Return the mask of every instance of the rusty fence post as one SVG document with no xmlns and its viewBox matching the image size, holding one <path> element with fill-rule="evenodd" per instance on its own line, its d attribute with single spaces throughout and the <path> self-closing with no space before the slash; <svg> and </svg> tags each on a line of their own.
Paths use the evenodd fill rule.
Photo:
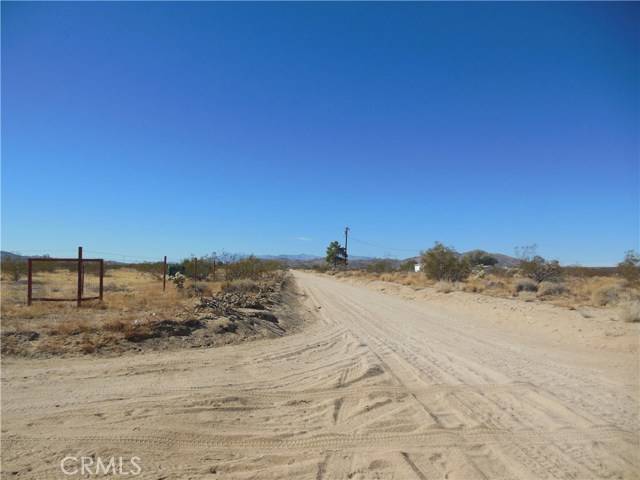
<svg viewBox="0 0 640 480">
<path fill-rule="evenodd" d="M 30 257 L 28 260 L 28 300 L 27 298 L 28 302 L 27 301 L 28 306 L 31 306 L 32 302 L 32 260 Z"/>
<path fill-rule="evenodd" d="M 167 266 L 167 256 L 164 256 L 163 265 L 163 293 L 166 289 L 166 284 Z"/>
<path fill-rule="evenodd" d="M 80 307 L 82 302 L 83 286 L 83 272 L 82 249 L 81 245 L 78 249 L 78 259 L 77 282 L 77 307 Z"/>
<path fill-rule="evenodd" d="M 104 260 L 100 258 L 99 265 L 99 300 L 103 302 L 104 275 Z"/>
</svg>

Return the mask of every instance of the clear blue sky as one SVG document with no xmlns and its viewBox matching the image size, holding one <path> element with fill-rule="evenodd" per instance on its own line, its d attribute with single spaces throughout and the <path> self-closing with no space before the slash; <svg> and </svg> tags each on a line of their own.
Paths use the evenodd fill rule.
<svg viewBox="0 0 640 480">
<path fill-rule="evenodd" d="M 341 239 L 345 224 L 352 227 L 351 254 L 406 257 L 440 240 L 461 250 L 479 248 L 513 255 L 514 246 L 537 243 L 541 254 L 568 263 L 613 264 L 639 243 L 640 5 L 631 3 L 402 3 L 54 3 L 2 3 L 2 249 L 70 254 L 78 244 L 92 251 L 121 252 L 138 257 L 183 256 L 214 251 L 322 254 L 329 240 Z"/>
</svg>

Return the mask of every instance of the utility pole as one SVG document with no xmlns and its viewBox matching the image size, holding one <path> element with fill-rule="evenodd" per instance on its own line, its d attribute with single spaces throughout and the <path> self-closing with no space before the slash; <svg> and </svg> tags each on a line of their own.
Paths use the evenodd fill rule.
<svg viewBox="0 0 640 480">
<path fill-rule="evenodd" d="M 346 227 L 345 228 L 345 268 L 348 263 L 348 249 L 347 251 L 348 243 L 348 234 L 350 230 L 348 226 Z"/>
</svg>

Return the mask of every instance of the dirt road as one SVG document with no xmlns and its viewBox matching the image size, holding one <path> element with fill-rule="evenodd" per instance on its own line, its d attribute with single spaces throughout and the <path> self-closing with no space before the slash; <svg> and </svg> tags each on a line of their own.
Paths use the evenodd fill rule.
<svg viewBox="0 0 640 480">
<path fill-rule="evenodd" d="M 60 462 L 65 456 L 140 457 L 141 478 L 160 479 L 188 478 L 429 479 L 554 479 L 639 478 L 637 356 L 628 353 L 600 352 L 594 354 L 544 344 L 464 318 L 431 312 L 427 305 L 304 273 L 295 273 L 309 324 L 300 334 L 220 348 L 136 355 L 107 359 L 10 360 L 4 363 L 2 400 L 3 478 L 72 478 L 61 474 Z"/>
</svg>

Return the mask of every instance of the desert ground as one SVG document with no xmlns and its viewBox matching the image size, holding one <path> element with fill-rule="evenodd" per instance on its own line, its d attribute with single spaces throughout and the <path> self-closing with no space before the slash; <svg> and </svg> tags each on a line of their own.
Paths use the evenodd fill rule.
<svg viewBox="0 0 640 480">
<path fill-rule="evenodd" d="M 288 335 L 232 345 L 104 356 L 83 356 L 39 358 L 5 357 L 2 372 L 2 478 L 73 478 L 62 474 L 59 461 L 67 455 L 92 457 L 139 456 L 144 479 L 403 479 L 640 479 L 638 348 L 638 324 L 621 322 L 608 314 L 586 314 L 551 305 L 458 292 L 423 292 L 383 282 L 367 283 L 295 271 L 297 309 L 304 326 Z"/>
</svg>

